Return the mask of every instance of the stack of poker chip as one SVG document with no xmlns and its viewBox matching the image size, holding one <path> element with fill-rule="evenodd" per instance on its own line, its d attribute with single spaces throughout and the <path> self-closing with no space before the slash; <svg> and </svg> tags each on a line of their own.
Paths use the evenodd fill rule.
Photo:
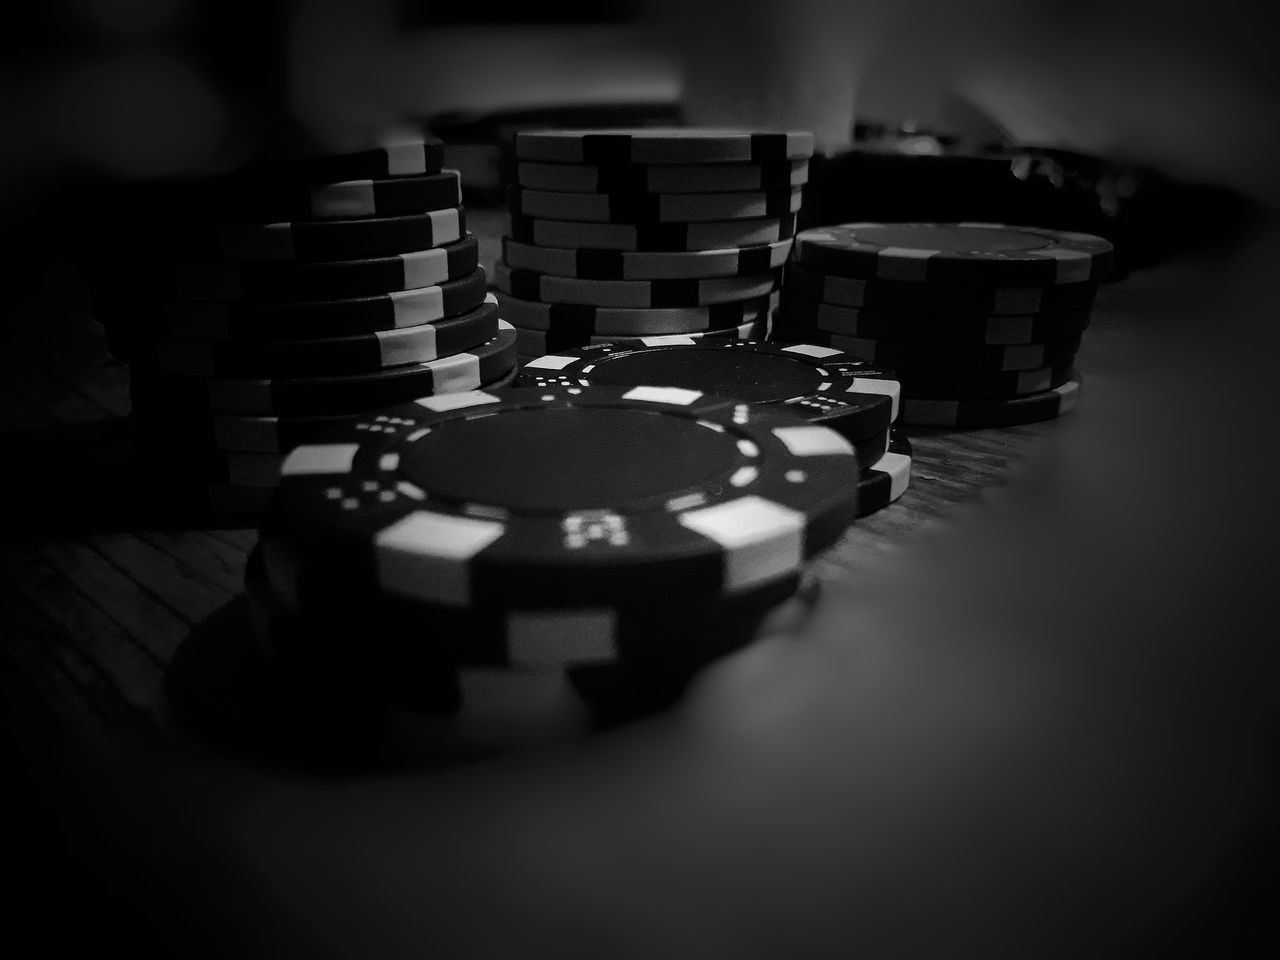
<svg viewBox="0 0 1280 960">
<path fill-rule="evenodd" d="M 505 318 L 516 328 L 521 359 L 593 343 L 676 335 L 690 339 L 763 336 L 794 231 L 813 146 L 812 134 L 641 128 L 618 130 L 540 130 L 517 133 L 514 140 L 515 180 L 508 193 L 512 227 L 493 277 Z"/>
<path fill-rule="evenodd" d="M 101 225 L 114 236 L 115 254 L 101 256 L 91 279 L 95 315 L 107 331 L 108 346 L 131 367 L 131 394 L 140 473 L 177 500 L 222 512 L 253 512 L 262 508 L 277 480 L 286 451 L 346 417 L 412 398 L 510 382 L 515 370 L 515 331 L 502 322 L 479 261 L 478 240 L 467 232 L 458 173 L 442 169 L 441 142 L 416 134 L 361 152 L 249 170 L 232 176 L 131 190 L 121 211 Z"/>
<path fill-rule="evenodd" d="M 246 578 L 256 627 L 284 703 L 304 722 L 348 731 L 365 723 L 463 752 L 503 749 L 571 736 L 652 713 L 675 704 L 703 670 L 807 613 L 806 564 L 837 541 L 855 517 L 857 468 L 854 445 L 829 426 L 779 405 L 754 404 L 684 389 L 545 385 L 428 396 L 347 421 L 288 454 Z"/>
<path fill-rule="evenodd" d="M 732 396 L 745 405 L 785 409 L 809 423 L 823 425 L 842 435 L 854 449 L 860 470 L 856 485 L 858 517 L 866 516 L 903 496 L 910 481 L 911 451 L 909 441 L 894 430 L 900 407 L 900 387 L 893 374 L 831 347 L 809 344 L 786 345 L 755 340 L 710 339 L 694 342 L 608 343 L 570 349 L 525 362 L 517 379 L 517 386 L 571 389 L 604 384 L 630 388 L 660 385 L 671 389 Z"/>
<path fill-rule="evenodd" d="M 1111 269 L 1113 244 L 1098 236 L 1030 227 L 972 223 L 854 223 L 802 231 L 797 237 L 770 335 L 774 341 L 824 344 L 895 371 L 903 389 L 903 423 L 928 426 L 1003 427 L 1052 419 L 1074 407 L 1082 381 L 1074 363 L 1101 278 Z"/>
</svg>

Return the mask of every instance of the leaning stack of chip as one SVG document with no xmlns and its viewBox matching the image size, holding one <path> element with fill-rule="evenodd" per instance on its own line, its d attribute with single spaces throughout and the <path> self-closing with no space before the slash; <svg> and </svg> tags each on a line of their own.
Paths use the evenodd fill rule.
<svg viewBox="0 0 1280 960">
<path fill-rule="evenodd" d="M 700 670 L 755 641 L 766 622 L 805 615 L 805 563 L 840 539 L 855 513 L 857 470 L 854 445 L 830 427 L 787 409 L 685 390 L 551 384 L 428 396 L 347 421 L 288 454 L 247 578 L 259 636 L 295 716 L 350 729 L 353 724 L 397 722 L 394 729 L 468 752 L 557 739 L 645 715 L 675 703 Z"/>
<path fill-rule="evenodd" d="M 417 133 L 359 152 L 252 169 L 230 176 L 153 187 L 129 193 L 130 213 L 103 224 L 99 236 L 111 230 L 117 249 L 93 278 L 95 314 L 107 331 L 109 347 L 130 364 L 134 423 L 143 474 L 181 501 L 223 513 L 261 510 L 277 481 L 285 452 L 341 419 L 410 398 L 470 389 L 511 380 L 515 369 L 515 331 L 502 322 L 479 260 L 477 239 L 466 231 L 459 174 L 442 168 L 443 144 Z"/>
<path fill-rule="evenodd" d="M 512 227 L 493 277 L 505 318 L 516 327 L 519 353 L 523 359 L 590 343 L 676 335 L 692 339 L 763 336 L 794 231 L 814 142 L 809 132 L 773 133 L 692 128 L 638 129 L 530 130 L 514 136 L 515 180 L 508 193 Z"/>
<path fill-rule="evenodd" d="M 1003 427 L 1052 419 L 1073 408 L 1082 382 L 1074 363 L 1099 284 L 1110 268 L 1114 249 L 1109 241 L 1093 235 L 1029 227 L 974 223 L 853 223 L 801 231 L 796 238 L 792 261 L 785 268 L 783 289 L 769 336 L 779 342 L 824 344 L 895 371 L 902 387 L 904 424 L 967 427 Z"/>
</svg>

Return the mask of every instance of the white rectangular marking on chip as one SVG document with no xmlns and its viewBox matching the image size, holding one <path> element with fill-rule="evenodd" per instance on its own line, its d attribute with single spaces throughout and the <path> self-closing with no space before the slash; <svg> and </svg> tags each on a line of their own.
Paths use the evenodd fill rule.
<svg viewBox="0 0 1280 960">
<path fill-rule="evenodd" d="M 401 254 L 402 270 L 406 288 L 412 289 L 439 284 L 449 279 L 448 256 L 445 251 L 438 249 L 431 249 Z"/>
<path fill-rule="evenodd" d="M 470 601 L 470 580 L 467 562 L 504 534 L 506 525 L 495 521 L 445 515 L 422 510 L 407 515 L 379 532 L 375 538 L 378 581 L 388 592 L 454 607 L 466 606 Z"/>
<path fill-rule="evenodd" d="M 637 400 L 644 402 L 659 403 L 688 406 L 696 402 L 703 396 L 702 392 L 672 387 L 636 386 L 624 394 L 624 399 Z"/>
<path fill-rule="evenodd" d="M 413 328 L 411 337 L 401 332 L 381 331 L 376 332 L 381 366 L 387 367 L 399 364 L 435 359 L 437 355 L 437 345 L 436 328 L 430 324 L 422 324 Z"/>
<path fill-rule="evenodd" d="M 410 139 L 403 142 L 386 142 L 383 147 L 387 160 L 387 167 L 389 176 L 400 176 L 426 173 L 426 149 L 420 141 Z"/>
<path fill-rule="evenodd" d="M 392 303 L 395 328 L 401 328 L 431 322 L 442 318 L 444 314 L 443 291 L 439 286 L 430 286 L 422 288 L 404 291 L 397 291 L 387 294 Z"/>
<path fill-rule="evenodd" d="M 640 338 L 641 342 L 648 346 L 675 345 L 690 345 L 696 342 L 694 338 L 684 335 L 665 335 L 659 336 L 644 337 Z"/>
<path fill-rule="evenodd" d="M 575 358 L 566 356 L 549 354 L 527 362 L 524 366 L 525 369 L 537 369 L 560 370 L 574 362 Z"/>
<path fill-rule="evenodd" d="M 501 402 L 501 398 L 487 392 L 478 390 L 470 390 L 450 394 L 432 395 L 417 399 L 413 402 L 433 412 L 446 412 L 454 410 L 493 404 Z"/>
<path fill-rule="evenodd" d="M 808 456 L 854 454 L 854 449 L 847 439 L 829 428 L 817 425 L 774 428 L 773 433 L 788 449 L 794 456 Z"/>
<path fill-rule="evenodd" d="M 908 486 L 910 476 L 911 458 L 902 454 L 887 451 L 871 469 L 890 474 L 891 499 L 896 499 L 901 496 Z"/>
<path fill-rule="evenodd" d="M 520 667 L 552 667 L 572 663 L 607 663 L 617 660 L 616 631 L 616 618 L 613 611 L 606 609 L 586 609 L 582 610 L 520 611 L 508 616 L 508 655 L 513 665 Z"/>
<path fill-rule="evenodd" d="M 353 218 L 371 217 L 376 215 L 375 196 L 372 182 L 368 180 L 354 180 L 313 187 L 310 192 L 311 208 L 314 214 L 323 211 L 326 215 Z"/>
<path fill-rule="evenodd" d="M 443 365 L 432 368 L 433 389 L 437 392 L 447 393 L 476 390 L 481 384 L 480 367 L 480 358 L 474 354 L 464 353 L 455 355 L 442 361 L 435 361 Z"/>
<path fill-rule="evenodd" d="M 459 213 L 456 207 L 442 210 L 429 212 L 429 217 L 432 224 L 432 241 L 437 246 L 461 239 L 461 223 Z"/>
<path fill-rule="evenodd" d="M 280 223 L 226 226 L 221 228 L 221 246 L 226 259 L 252 261 L 267 261 L 294 258 L 291 224 L 287 222 Z"/>
<path fill-rule="evenodd" d="M 359 444 L 319 444 L 298 446 L 288 455 L 281 467 L 282 476 L 350 474 L 356 453 L 359 449 Z"/>
<path fill-rule="evenodd" d="M 736 500 L 681 514 L 676 518 L 682 525 L 721 545 L 725 550 L 725 590 L 733 593 L 787 575 L 803 563 L 804 514 L 757 496 L 745 496 Z"/>
<path fill-rule="evenodd" d="M 1089 280 L 1092 266 L 1092 257 L 1088 254 L 1081 251 L 1069 249 L 1050 249 L 1036 252 L 1037 254 L 1056 261 L 1055 275 L 1056 281 L 1060 283 L 1071 282 L 1081 282 Z"/>
<path fill-rule="evenodd" d="M 855 378 L 847 393 L 874 394 L 880 394 L 890 397 L 892 405 L 891 412 L 891 420 L 896 421 L 898 415 L 901 389 L 899 381 L 883 379 L 863 378 Z"/>
<path fill-rule="evenodd" d="M 792 353 L 819 359 L 823 359 L 840 353 L 840 350 L 822 346 L 810 344 L 796 344 L 783 349 L 783 353 Z"/>
</svg>

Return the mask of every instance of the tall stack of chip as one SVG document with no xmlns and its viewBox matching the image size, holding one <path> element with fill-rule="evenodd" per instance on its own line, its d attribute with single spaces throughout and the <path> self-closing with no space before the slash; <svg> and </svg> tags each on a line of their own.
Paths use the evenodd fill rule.
<svg viewBox="0 0 1280 960">
<path fill-rule="evenodd" d="M 929 426 L 1000 427 L 1053 419 L 1073 407 L 1082 381 L 1074 365 L 1100 280 L 1110 271 L 1113 244 L 1098 236 L 1030 227 L 972 223 L 854 223 L 803 231 L 796 236 L 793 259 L 785 268 L 783 289 L 769 336 L 776 341 L 825 344 L 895 371 L 903 389 L 903 423 Z"/>
<path fill-rule="evenodd" d="M 128 191 L 124 210 L 100 223 L 99 240 L 111 235 L 115 256 L 102 256 L 92 281 L 95 315 L 107 330 L 108 345 L 131 366 L 131 390 L 140 464 L 159 489 L 219 513 L 259 510 L 276 484 L 285 452 L 341 419 L 413 397 L 478 388 L 515 376 L 515 331 L 502 322 L 479 260 L 477 239 L 467 233 L 458 173 L 442 169 L 443 144 L 418 133 L 365 151 L 252 169 L 235 175 Z"/>
<path fill-rule="evenodd" d="M 288 702 L 301 716 L 340 726 L 406 718 L 450 749 L 502 749 L 634 719 L 675 703 L 702 668 L 751 644 L 770 617 L 804 615 L 800 591 L 807 561 L 836 542 L 854 517 L 857 470 L 853 444 L 835 431 L 789 410 L 685 390 L 544 384 L 537 387 L 428 396 L 348 421 L 289 453 L 247 577 L 258 629 Z"/>
<path fill-rule="evenodd" d="M 508 195 L 512 227 L 493 277 L 505 318 L 517 328 L 519 354 L 525 358 L 592 343 L 677 335 L 688 339 L 762 336 L 794 231 L 813 148 L 812 134 L 712 130 L 710 129 L 537 130 L 515 135 L 516 179 Z"/>
</svg>

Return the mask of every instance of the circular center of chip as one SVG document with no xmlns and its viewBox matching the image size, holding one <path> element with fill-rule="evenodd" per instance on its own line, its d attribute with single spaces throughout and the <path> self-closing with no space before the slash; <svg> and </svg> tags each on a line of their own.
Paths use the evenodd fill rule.
<svg viewBox="0 0 1280 960">
<path fill-rule="evenodd" d="M 764 353 L 736 347 L 729 348 L 665 347 L 615 354 L 598 360 L 589 377 L 594 382 L 629 386 L 646 385 L 669 386 L 728 396 L 752 403 L 776 402 L 816 393 L 825 379 L 814 365 L 771 352 Z"/>
<path fill-rule="evenodd" d="M 611 509 L 621 512 L 651 507 L 694 489 L 718 484 L 742 463 L 735 436 L 699 426 L 693 419 L 649 410 L 593 407 L 510 410 L 497 415 L 445 423 L 401 449 L 400 471 L 434 499 L 501 506 L 516 512 L 554 514 L 583 509 Z"/>
<path fill-rule="evenodd" d="M 880 225 L 858 228 L 855 232 L 857 241 L 880 246 L 962 253 L 967 252 L 994 253 L 1041 249 L 1047 245 L 1045 238 L 1028 232 L 997 228 L 905 223 Z"/>
</svg>

